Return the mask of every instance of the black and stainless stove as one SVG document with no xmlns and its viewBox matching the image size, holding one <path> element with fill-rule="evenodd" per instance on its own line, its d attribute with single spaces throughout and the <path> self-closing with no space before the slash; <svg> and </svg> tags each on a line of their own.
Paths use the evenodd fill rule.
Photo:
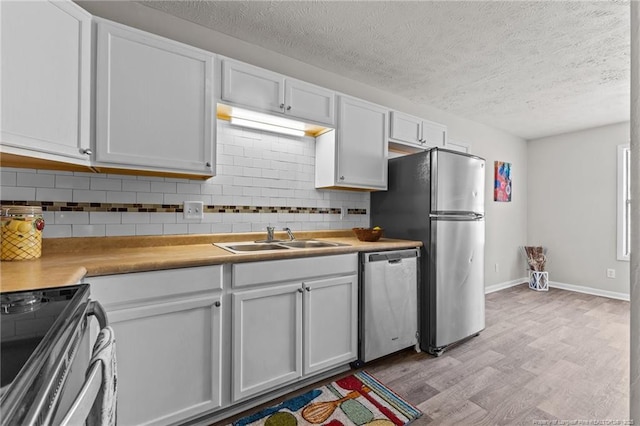
<svg viewBox="0 0 640 426">
<path fill-rule="evenodd" d="M 107 323 L 102 308 L 95 302 L 89 301 L 89 284 L 22 292 L 0 292 L 0 376 L 1 392 L 0 397 L 1 425 L 25 424 L 36 425 L 57 424 L 66 413 L 83 383 L 90 356 L 88 325 L 88 315 L 97 315 L 102 323 Z"/>
<path fill-rule="evenodd" d="M 0 342 L 1 346 L 0 357 L 0 385 L 4 391 L 6 386 L 13 382 L 17 375 L 49 331 L 56 321 L 70 304 L 74 296 L 82 289 L 81 285 L 67 288 L 59 288 L 37 291 L 0 293 L 0 321 L 1 327 Z"/>
</svg>

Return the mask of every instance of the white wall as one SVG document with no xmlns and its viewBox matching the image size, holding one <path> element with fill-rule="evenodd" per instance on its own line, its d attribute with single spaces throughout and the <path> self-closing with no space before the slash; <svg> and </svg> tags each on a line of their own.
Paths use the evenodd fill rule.
<svg viewBox="0 0 640 426">
<path fill-rule="evenodd" d="M 629 142 L 629 122 L 528 141 L 528 171 L 529 210 L 527 232 L 527 240 L 530 245 L 542 245 L 548 248 L 548 268 L 550 281 L 577 286 L 582 286 L 601 291 L 629 294 L 630 271 L 628 262 L 616 260 L 616 207 L 617 146 Z M 606 268 L 616 269 L 616 279 L 606 277 Z"/>
<path fill-rule="evenodd" d="M 486 281 L 487 286 L 513 280 L 524 276 L 517 248 L 526 242 L 527 201 L 526 160 L 526 142 L 522 139 L 501 131 L 451 114 L 424 104 L 418 105 L 398 96 L 245 42 L 144 6 L 138 3 L 102 1 L 76 1 L 92 14 L 202 48 L 217 53 L 361 98 L 392 108 L 448 125 L 450 137 L 472 144 L 472 153 L 484 157 L 487 161 L 487 195 L 486 214 L 487 218 Z M 512 203 L 496 203 L 492 202 L 493 163 L 496 159 L 513 163 L 514 194 Z M 496 262 L 499 266 L 499 273 L 494 268 Z"/>
</svg>

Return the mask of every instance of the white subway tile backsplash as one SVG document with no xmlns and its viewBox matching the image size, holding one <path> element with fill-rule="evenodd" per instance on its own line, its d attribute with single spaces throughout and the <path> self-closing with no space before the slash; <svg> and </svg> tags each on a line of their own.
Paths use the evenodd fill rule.
<svg viewBox="0 0 640 426">
<path fill-rule="evenodd" d="M 89 212 L 89 224 L 119 224 L 122 222 L 121 217 L 121 212 Z"/>
<path fill-rule="evenodd" d="M 326 209 L 343 207 L 369 210 L 370 194 L 348 191 L 315 190 L 314 186 L 315 176 L 315 140 L 309 137 L 299 138 L 278 135 L 234 127 L 221 121 L 218 125 L 217 168 L 218 175 L 205 181 L 176 178 L 119 175 L 6 168 L 0 169 L 0 197 L 4 200 L 98 203 L 159 205 L 166 204 L 182 206 L 184 201 L 201 201 L 206 205 L 226 206 L 301 207 Z M 349 215 L 342 220 L 337 213 L 206 213 L 202 221 L 184 221 L 182 213 L 148 212 L 93 212 L 46 212 L 45 237 L 100 235 L 150 235 L 219 232 L 262 231 L 267 225 L 279 227 L 289 226 L 293 229 L 346 229 L 356 226 L 368 226 L 369 214 Z"/>
<path fill-rule="evenodd" d="M 57 175 L 55 177 L 55 188 L 76 189 L 90 189 L 90 184 L 91 178 L 83 176 Z"/>
<path fill-rule="evenodd" d="M 106 224 L 106 236 L 131 236 L 136 235 L 136 224 Z"/>
<path fill-rule="evenodd" d="M 0 185 L 11 186 L 16 186 L 17 178 L 17 173 L 12 171 L 1 171 L 0 174 Z"/>
<path fill-rule="evenodd" d="M 178 205 L 176 204 L 182 205 L 186 201 L 202 201 L 206 205 L 212 205 L 212 196 L 210 195 L 180 194 L 164 194 L 164 204 L 171 204 Z"/>
<path fill-rule="evenodd" d="M 107 201 L 106 195 L 106 191 L 84 190 L 73 189 L 72 202 L 87 202 L 102 203 Z"/>
<path fill-rule="evenodd" d="M 122 180 L 113 178 L 106 179 L 100 178 L 94 178 L 96 177 L 90 179 L 90 189 L 93 190 L 119 191 L 123 190 L 122 187 Z"/>
<path fill-rule="evenodd" d="M 89 212 L 58 211 L 54 212 L 54 221 L 56 225 L 70 224 L 89 224 Z"/>
<path fill-rule="evenodd" d="M 234 185 L 241 187 L 244 186 L 252 186 L 253 184 L 253 178 L 251 177 L 239 176 L 234 178 Z"/>
<path fill-rule="evenodd" d="M 202 185 L 201 189 L 201 193 L 203 194 L 214 195 L 221 195 L 223 192 L 223 187 L 222 185 L 214 184 L 205 184 L 207 185 Z"/>
<path fill-rule="evenodd" d="M 177 183 L 173 182 L 168 182 L 152 181 L 151 184 L 151 189 L 150 187 L 151 192 L 170 193 L 174 193 L 174 195 L 177 191 Z"/>
<path fill-rule="evenodd" d="M 136 235 L 163 235 L 163 224 L 136 224 Z"/>
<path fill-rule="evenodd" d="M 185 183 L 178 183 L 177 186 L 177 193 L 182 194 L 200 194 L 201 192 L 201 184 Z"/>
<path fill-rule="evenodd" d="M 51 223 L 47 223 L 43 231 L 43 238 L 56 238 L 71 237 L 73 236 L 72 231 L 72 225 L 56 225 Z"/>
<path fill-rule="evenodd" d="M 137 197 L 135 192 L 128 192 L 106 191 L 106 203 L 123 203 L 132 204 L 137 202 Z"/>
<path fill-rule="evenodd" d="M 149 181 L 133 180 L 122 180 L 122 191 L 143 192 L 151 192 L 151 186 Z"/>
<path fill-rule="evenodd" d="M 236 157 L 244 157 L 244 148 L 241 146 L 225 144 L 221 144 L 220 147 L 222 148 L 221 153 L 224 154 Z"/>
<path fill-rule="evenodd" d="M 242 172 L 244 176 L 257 177 L 263 176 L 262 175 L 262 170 L 258 168 L 252 167 L 243 167 Z"/>
<path fill-rule="evenodd" d="M 188 225 L 186 224 L 163 224 L 163 234 L 187 234 L 188 232 Z"/>
<path fill-rule="evenodd" d="M 121 212 L 122 218 L 121 220 L 122 224 L 146 224 L 150 223 L 150 213 L 144 212 Z"/>
<path fill-rule="evenodd" d="M 178 215 L 182 216 L 182 213 L 164 212 L 154 213 L 150 214 L 150 220 L 152 223 L 163 224 L 169 224 L 176 223 Z"/>
<path fill-rule="evenodd" d="M 208 223 L 189 223 L 188 226 L 188 233 L 191 234 L 207 234 L 211 233 L 211 230 L 212 224 Z"/>
<path fill-rule="evenodd" d="M 32 187 L 51 188 L 55 187 L 55 174 L 39 174 L 32 171 L 31 173 L 21 172 L 17 173 L 17 179 L 16 186 L 21 187 Z"/>
<path fill-rule="evenodd" d="M 88 225 L 72 224 L 72 230 L 73 236 L 80 237 L 85 237 L 106 236 L 106 224 L 94 225 Z"/>
<path fill-rule="evenodd" d="M 145 204 L 164 204 L 164 194 L 160 193 L 150 193 L 138 192 L 136 195 L 136 203 Z"/>
<path fill-rule="evenodd" d="M 233 232 L 233 229 L 232 224 L 222 223 L 216 223 L 212 224 L 212 233 L 229 233 Z"/>
<path fill-rule="evenodd" d="M 252 230 L 252 224 L 250 223 L 234 223 L 232 226 L 232 232 L 236 233 L 243 232 L 251 232 Z"/>
<path fill-rule="evenodd" d="M 0 198 L 3 200 L 15 200 L 24 201 L 33 200 L 36 196 L 37 193 L 36 188 L 32 188 L 11 186 L 6 186 L 3 184 L 0 188 Z"/>
</svg>

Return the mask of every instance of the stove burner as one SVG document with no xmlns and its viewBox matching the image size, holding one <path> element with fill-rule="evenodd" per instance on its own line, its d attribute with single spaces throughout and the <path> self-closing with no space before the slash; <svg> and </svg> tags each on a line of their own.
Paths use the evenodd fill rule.
<svg viewBox="0 0 640 426">
<path fill-rule="evenodd" d="M 42 292 L 20 292 L 22 293 L 4 294 L 0 295 L 0 314 L 14 314 L 32 312 L 40 308 L 43 298 Z"/>
</svg>

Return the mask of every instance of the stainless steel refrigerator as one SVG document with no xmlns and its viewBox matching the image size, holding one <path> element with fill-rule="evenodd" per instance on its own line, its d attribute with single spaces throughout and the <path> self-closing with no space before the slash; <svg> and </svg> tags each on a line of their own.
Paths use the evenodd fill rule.
<svg viewBox="0 0 640 426">
<path fill-rule="evenodd" d="M 484 259 L 485 227 L 484 216 L 485 160 L 479 157 L 438 148 L 389 160 L 388 190 L 371 194 L 371 225 L 384 227 L 386 237 L 418 240 L 424 243 L 421 259 L 421 278 L 418 288 L 419 338 L 421 349 L 438 356 L 449 346 L 476 335 L 485 328 Z"/>
</svg>

